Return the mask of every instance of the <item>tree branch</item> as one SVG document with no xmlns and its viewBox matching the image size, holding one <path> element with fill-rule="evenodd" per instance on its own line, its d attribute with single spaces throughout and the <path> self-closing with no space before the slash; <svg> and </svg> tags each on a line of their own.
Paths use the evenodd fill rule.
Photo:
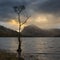
<svg viewBox="0 0 60 60">
<path fill-rule="evenodd" d="M 27 17 L 27 18 L 21 25 L 25 24 L 27 21 L 31 16 Z"/>
</svg>

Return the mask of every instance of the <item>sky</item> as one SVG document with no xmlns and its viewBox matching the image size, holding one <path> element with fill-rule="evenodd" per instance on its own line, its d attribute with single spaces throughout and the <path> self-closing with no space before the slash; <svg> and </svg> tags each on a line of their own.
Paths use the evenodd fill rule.
<svg viewBox="0 0 60 60">
<path fill-rule="evenodd" d="M 29 16 L 31 16 L 28 20 L 26 24 L 22 26 L 23 29 L 24 26 L 31 25 L 35 25 L 39 27 L 39 28 L 48 29 L 55 28 L 59 28 L 60 30 L 60 0 L 0 0 L 0 25 L 3 25 L 4 26 L 18 31 L 18 18 L 17 20 L 18 17 L 16 13 L 15 13 L 13 8 L 14 6 L 25 5 L 26 9 L 21 13 L 21 20 L 22 22 L 28 18 L 26 18 L 27 14 Z"/>
</svg>

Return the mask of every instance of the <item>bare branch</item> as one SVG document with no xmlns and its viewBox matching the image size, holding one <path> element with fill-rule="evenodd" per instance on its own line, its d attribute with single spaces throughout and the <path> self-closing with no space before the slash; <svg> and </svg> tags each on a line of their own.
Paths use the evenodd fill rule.
<svg viewBox="0 0 60 60">
<path fill-rule="evenodd" d="M 21 25 L 25 24 L 27 21 L 31 16 L 27 17 L 27 18 Z"/>
</svg>

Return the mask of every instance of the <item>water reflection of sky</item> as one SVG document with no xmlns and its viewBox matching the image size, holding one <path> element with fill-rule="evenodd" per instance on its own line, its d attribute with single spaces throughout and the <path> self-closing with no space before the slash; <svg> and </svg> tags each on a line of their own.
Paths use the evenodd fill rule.
<svg viewBox="0 0 60 60">
<path fill-rule="evenodd" d="M 59 41 L 60 43 L 60 38 L 22 38 L 22 42 L 23 40 L 22 44 L 22 48 L 24 52 L 28 52 L 29 54 L 29 52 L 34 53 L 53 53 L 60 52 L 60 45 Z"/>
<path fill-rule="evenodd" d="M 22 52 L 25 53 L 47 53 L 45 52 L 50 53 L 54 53 L 58 52 L 59 54 L 60 50 L 60 38 L 21 38 L 22 44 Z M 17 50 L 18 42 L 17 38 L 0 38 L 0 49 L 11 50 L 9 51 L 15 52 Z"/>
<path fill-rule="evenodd" d="M 0 38 L 0 49 L 3 49 L 8 51 L 15 52 L 17 49 L 17 38 Z"/>
</svg>

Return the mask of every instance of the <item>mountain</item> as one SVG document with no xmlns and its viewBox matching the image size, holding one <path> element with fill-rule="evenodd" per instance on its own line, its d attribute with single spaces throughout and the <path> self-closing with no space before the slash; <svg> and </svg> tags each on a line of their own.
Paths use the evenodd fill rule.
<svg viewBox="0 0 60 60">
<path fill-rule="evenodd" d="M 53 37 L 60 37 L 60 29 L 50 29 L 52 36 Z"/>
<path fill-rule="evenodd" d="M 23 35 L 21 36 L 33 37 L 59 37 L 60 35 L 60 29 L 49 29 L 47 30 L 41 29 L 34 25 L 31 25 L 27 26 L 23 29 L 21 33 Z"/>
<path fill-rule="evenodd" d="M 28 25 L 30 26 L 27 26 L 22 30 L 21 35 L 24 37 L 60 37 L 60 29 L 47 29 L 47 30 L 36 27 L 38 26 L 32 25 Z M 18 36 L 18 32 L 13 30 L 0 25 L 0 37 L 17 37 Z"/>
<path fill-rule="evenodd" d="M 16 37 L 18 35 L 17 32 L 17 31 L 12 30 L 3 26 L 0 25 L 0 37 Z"/>
</svg>

